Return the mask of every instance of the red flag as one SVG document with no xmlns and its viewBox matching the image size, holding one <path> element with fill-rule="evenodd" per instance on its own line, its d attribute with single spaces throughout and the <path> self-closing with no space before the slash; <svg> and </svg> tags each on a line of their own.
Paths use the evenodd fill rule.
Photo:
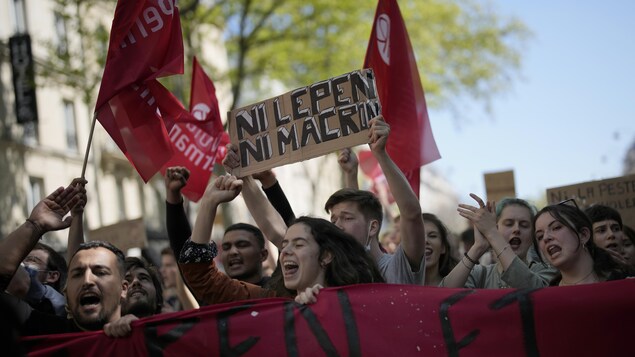
<svg viewBox="0 0 635 357">
<path fill-rule="evenodd" d="M 414 54 L 405 25 L 396 0 L 379 0 L 371 35 L 367 50 L 364 67 L 374 69 L 378 93 L 382 104 L 382 114 L 391 127 L 391 133 L 387 145 L 387 151 L 401 170 L 414 179 L 409 180 L 417 196 L 419 192 L 419 181 L 413 178 L 418 174 L 410 171 L 419 170 L 421 166 L 440 158 L 440 155 L 433 136 L 429 121 L 424 94 L 419 75 Z"/>
<path fill-rule="evenodd" d="M 181 29 L 178 10 L 174 0 L 158 0 L 130 1 L 118 0 L 112 27 L 107 60 L 96 105 L 97 118 L 112 138 L 146 182 L 151 178 L 173 154 L 166 130 L 156 111 L 157 104 L 154 93 L 149 89 L 148 82 L 160 77 L 183 72 L 183 49 Z"/>
<path fill-rule="evenodd" d="M 166 123 L 170 130 L 170 138 L 174 147 L 175 154 L 164 167 L 162 171 L 171 166 L 183 166 L 188 168 L 191 174 L 187 184 L 182 191 L 187 198 L 196 202 L 201 198 L 205 190 L 212 172 L 214 163 L 218 161 L 217 154 L 224 137 L 229 138 L 224 131 L 220 116 L 220 113 L 213 83 L 194 56 L 191 88 L 190 113 L 180 113 L 175 108 L 169 113 L 163 110 L 166 114 L 166 119 L 175 118 L 172 123 Z"/>
</svg>

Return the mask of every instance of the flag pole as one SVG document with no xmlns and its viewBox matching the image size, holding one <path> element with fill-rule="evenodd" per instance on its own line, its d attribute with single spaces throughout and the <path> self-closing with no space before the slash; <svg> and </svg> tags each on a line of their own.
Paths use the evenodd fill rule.
<svg viewBox="0 0 635 357">
<path fill-rule="evenodd" d="M 87 166 L 87 163 L 93 136 L 94 132 L 94 130 L 97 118 L 97 112 L 95 112 L 93 116 L 93 119 L 86 148 L 84 160 L 81 174 L 81 178 L 85 180 L 85 174 Z"/>
</svg>

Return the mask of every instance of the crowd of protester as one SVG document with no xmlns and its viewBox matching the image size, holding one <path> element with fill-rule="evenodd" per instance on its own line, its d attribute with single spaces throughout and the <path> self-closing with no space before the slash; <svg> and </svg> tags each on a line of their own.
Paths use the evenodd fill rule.
<svg viewBox="0 0 635 357">
<path fill-rule="evenodd" d="M 165 174 L 166 200 L 166 223 L 169 246 L 162 250 L 159 267 L 140 257 L 128 257 L 111 243 L 98 241 L 84 242 L 83 210 L 87 201 L 86 180 L 76 178 L 66 187 L 60 187 L 37 204 L 25 222 L 0 242 L 0 275 L 2 311 L 7 311 L 3 336 L 25 336 L 71 332 L 103 330 L 108 336 L 119 337 L 130 334 L 132 321 L 157 314 L 196 308 L 200 306 L 262 297 L 287 297 L 303 304 L 317 302 L 321 288 L 368 283 L 408 284 L 460 288 L 532 288 L 597 283 L 632 276 L 635 263 L 635 237 L 631 228 L 623 224 L 620 214 L 610 207 L 597 205 L 581 210 L 573 199 L 538 210 L 524 199 L 509 198 L 493 203 L 471 194 L 472 202 L 458 205 L 457 213 L 469 221 L 471 227 L 456 236 L 434 213 L 422 212 L 419 201 L 406 179 L 385 151 L 390 126 L 380 116 L 370 121 L 369 146 L 383 171 L 400 213 L 391 230 L 380 240 L 384 209 L 374 193 L 357 189 L 357 159 L 353 151 L 344 149 L 338 160 L 346 179 L 344 188 L 333 193 L 323 205 L 331 220 L 306 216 L 296 217 L 280 185 L 271 171 L 240 178 L 230 175 L 240 162 L 235 146 L 229 145 L 224 164 L 227 174 L 213 178 L 198 205 L 198 213 L 193 227 L 188 220 L 181 191 L 187 184 L 190 173 L 183 167 L 169 167 Z M 219 247 L 211 238 L 218 207 L 241 194 L 256 224 L 241 222 L 225 227 Z M 69 228 L 67 259 L 39 240 L 45 233 Z"/>
</svg>

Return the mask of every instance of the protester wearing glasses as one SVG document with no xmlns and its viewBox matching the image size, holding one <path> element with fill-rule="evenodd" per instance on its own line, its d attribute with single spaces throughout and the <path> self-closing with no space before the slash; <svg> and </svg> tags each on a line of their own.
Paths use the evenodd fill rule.
<svg viewBox="0 0 635 357">
<path fill-rule="evenodd" d="M 593 225 L 585 213 L 575 206 L 564 204 L 557 204 L 548 206 L 539 211 L 535 219 L 535 229 L 534 242 L 539 247 L 540 255 L 552 265 L 558 269 L 559 274 L 551 281 L 550 286 L 561 286 L 596 283 L 603 281 L 622 279 L 632 274 L 629 267 L 617 262 L 607 251 L 597 246 L 593 238 Z"/>
<path fill-rule="evenodd" d="M 66 301 L 62 293 L 62 290 L 65 284 L 67 272 L 67 266 L 65 258 L 47 245 L 38 242 L 35 247 L 28 254 L 18 268 L 7 288 L 7 292 L 28 302 L 33 308 L 46 313 L 55 314 L 61 317 L 66 317 Z"/>
<path fill-rule="evenodd" d="M 461 287 L 474 288 L 533 288 L 546 286 L 556 273 L 554 269 L 541 262 L 527 262 L 527 253 L 532 244 L 532 222 L 535 210 L 531 205 L 522 199 L 510 198 L 502 200 L 495 208 L 493 202 L 484 203 L 482 199 L 475 194 L 469 195 L 478 203 L 479 207 L 465 204 L 459 204 L 458 213 L 468 219 L 474 224 L 475 241 L 473 246 L 464 254 L 459 263 L 441 282 L 441 286 L 457 288 Z M 485 266 L 479 265 L 479 258 L 491 248 L 497 259 L 498 263 Z"/>
</svg>

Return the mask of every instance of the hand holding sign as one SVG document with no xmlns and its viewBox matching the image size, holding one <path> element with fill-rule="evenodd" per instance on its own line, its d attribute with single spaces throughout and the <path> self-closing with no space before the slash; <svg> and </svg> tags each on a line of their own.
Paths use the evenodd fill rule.
<svg viewBox="0 0 635 357">
<path fill-rule="evenodd" d="M 381 114 L 370 121 L 370 128 L 368 136 L 369 138 L 369 145 L 371 150 L 375 155 L 379 153 L 385 152 L 388 136 L 390 133 L 390 125 L 386 122 Z"/>
<path fill-rule="evenodd" d="M 238 147 L 231 143 L 226 145 L 226 155 L 222 162 L 224 168 L 227 173 L 232 174 L 234 170 L 240 166 L 240 158 L 238 152 Z"/>
</svg>

